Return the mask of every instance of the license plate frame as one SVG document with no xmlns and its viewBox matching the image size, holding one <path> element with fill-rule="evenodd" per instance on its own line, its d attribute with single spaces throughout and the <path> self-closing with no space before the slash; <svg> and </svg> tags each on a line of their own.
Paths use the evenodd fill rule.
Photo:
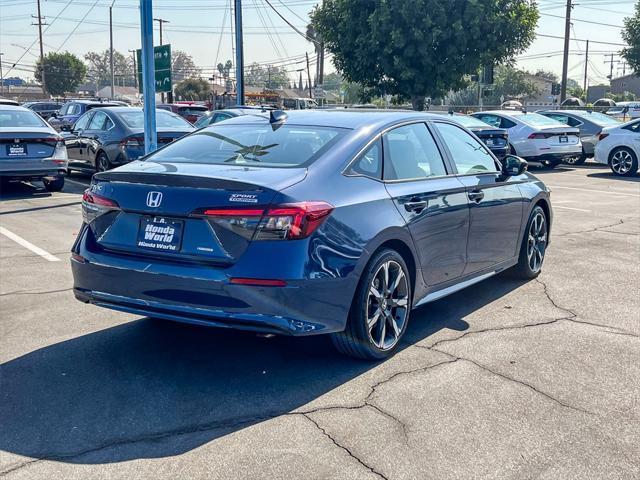
<svg viewBox="0 0 640 480">
<path fill-rule="evenodd" d="M 140 219 L 136 242 L 137 247 L 147 250 L 166 253 L 176 253 L 181 251 L 184 230 L 184 220 L 161 216 L 143 216 Z"/>
<path fill-rule="evenodd" d="M 569 139 L 567 135 L 563 135 L 559 136 L 559 143 L 569 143 Z"/>
<path fill-rule="evenodd" d="M 6 145 L 6 152 L 7 156 L 12 158 L 19 157 L 26 157 L 28 154 L 27 147 L 26 143 L 12 143 Z"/>
</svg>

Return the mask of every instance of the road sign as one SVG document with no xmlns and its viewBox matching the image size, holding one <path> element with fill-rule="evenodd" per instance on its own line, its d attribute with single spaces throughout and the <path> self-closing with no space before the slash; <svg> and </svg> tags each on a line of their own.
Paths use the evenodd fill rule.
<svg viewBox="0 0 640 480">
<path fill-rule="evenodd" d="M 314 92 L 314 97 L 320 99 L 326 98 L 325 97 L 326 95 L 322 85 L 319 85 L 315 87 Z"/>
<path fill-rule="evenodd" d="M 171 47 L 170 43 L 165 45 L 154 47 L 154 56 L 155 84 L 156 92 L 172 92 L 171 61 Z M 136 50 L 138 71 L 138 84 L 142 86 L 142 72 L 141 67 L 142 63 L 141 54 L 141 50 Z"/>
</svg>

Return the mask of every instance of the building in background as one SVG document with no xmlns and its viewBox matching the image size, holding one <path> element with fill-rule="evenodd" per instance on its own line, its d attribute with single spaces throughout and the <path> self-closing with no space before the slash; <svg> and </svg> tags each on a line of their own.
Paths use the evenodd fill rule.
<svg viewBox="0 0 640 480">
<path fill-rule="evenodd" d="M 631 93 L 637 96 L 640 96 L 640 76 L 633 74 L 615 78 L 611 80 L 611 94 L 623 94 L 627 92 Z"/>
</svg>

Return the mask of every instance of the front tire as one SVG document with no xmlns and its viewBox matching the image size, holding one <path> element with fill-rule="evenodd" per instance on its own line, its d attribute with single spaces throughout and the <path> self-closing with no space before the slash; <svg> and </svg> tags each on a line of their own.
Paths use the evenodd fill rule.
<svg viewBox="0 0 640 480">
<path fill-rule="evenodd" d="M 544 211 L 541 206 L 536 206 L 532 211 L 529 218 L 522 241 L 518 263 L 514 266 L 512 272 L 516 278 L 527 280 L 535 278 L 541 273 L 547 246 L 549 229 L 548 224 L 548 220 Z"/>
<path fill-rule="evenodd" d="M 618 147 L 612 151 L 609 157 L 609 164 L 610 168 L 615 175 L 622 176 L 630 176 L 635 174 L 638 170 L 638 159 L 635 153 L 630 149 L 626 147 Z"/>
<path fill-rule="evenodd" d="M 51 192 L 58 192 L 62 190 L 64 186 L 65 181 L 64 177 L 58 177 L 51 180 L 47 179 L 43 179 L 43 184 L 46 191 Z"/>
<path fill-rule="evenodd" d="M 412 288 L 407 266 L 399 253 L 390 249 L 384 249 L 375 255 L 370 261 L 362 275 L 351 306 L 345 330 L 331 335 L 332 341 L 337 350 L 345 355 L 368 360 L 378 360 L 386 358 L 395 353 L 408 325 L 411 308 Z"/>
</svg>

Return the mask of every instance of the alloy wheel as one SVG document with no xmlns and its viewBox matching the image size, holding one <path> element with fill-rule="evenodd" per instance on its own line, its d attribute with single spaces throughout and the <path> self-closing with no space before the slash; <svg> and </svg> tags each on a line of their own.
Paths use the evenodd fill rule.
<svg viewBox="0 0 640 480">
<path fill-rule="evenodd" d="M 536 213 L 531 222 L 529 227 L 527 247 L 527 257 L 529 266 L 533 273 L 537 273 L 541 269 L 545 253 L 547 241 L 547 229 L 545 215 L 541 212 L 536 212 Z"/>
<path fill-rule="evenodd" d="M 623 175 L 628 173 L 631 170 L 633 162 L 633 157 L 628 151 L 624 150 L 617 150 L 613 155 L 611 159 L 611 169 L 617 174 Z"/>
<path fill-rule="evenodd" d="M 409 282 L 400 264 L 392 259 L 383 263 L 378 269 L 372 279 L 366 303 L 366 315 L 369 340 L 381 350 L 388 350 L 394 347 L 398 341 L 405 326 L 409 305 Z"/>
<path fill-rule="evenodd" d="M 104 154 L 100 154 L 98 158 L 98 171 L 102 172 L 106 171 L 110 169 L 108 157 Z"/>
</svg>

